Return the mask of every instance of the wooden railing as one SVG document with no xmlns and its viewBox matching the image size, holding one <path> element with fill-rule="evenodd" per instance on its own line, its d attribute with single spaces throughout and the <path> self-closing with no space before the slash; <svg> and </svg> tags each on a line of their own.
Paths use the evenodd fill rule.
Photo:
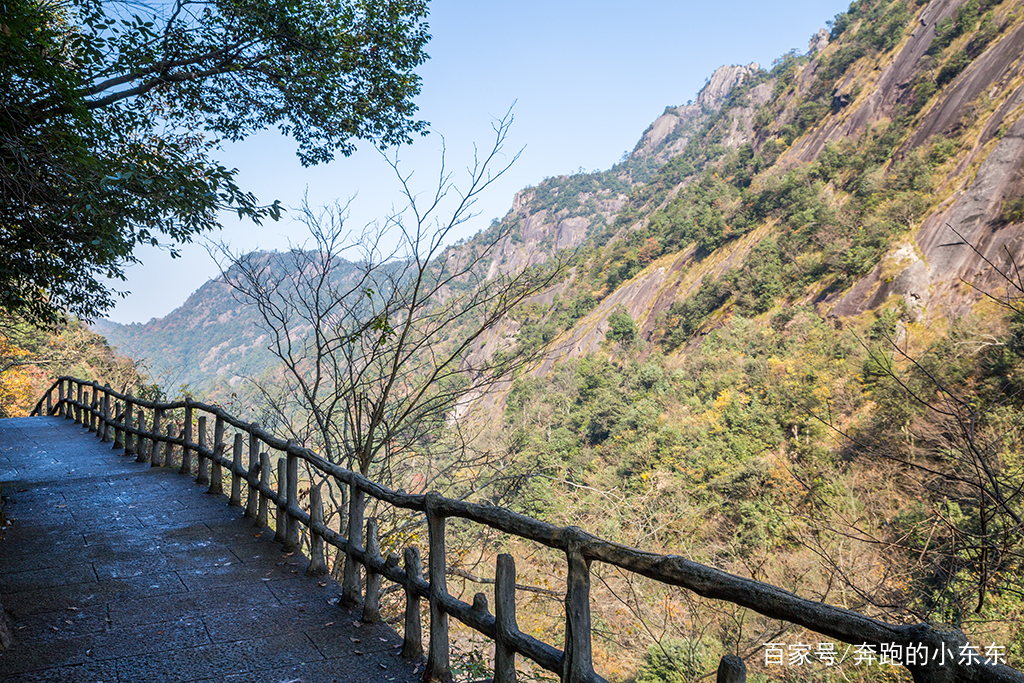
<svg viewBox="0 0 1024 683">
<path fill-rule="evenodd" d="M 595 561 L 750 609 L 768 617 L 790 622 L 852 645 L 922 647 L 955 655 L 949 660 L 907 666 L 917 683 L 948 681 L 1024 682 L 1022 673 L 999 662 L 955 661 L 968 640 L 960 630 L 923 624 L 893 625 L 849 610 L 806 599 L 772 585 L 745 578 L 676 556 L 647 552 L 598 538 L 577 527 L 559 527 L 498 507 L 453 500 L 431 493 L 414 495 L 392 491 L 363 476 L 329 462 L 298 444 L 280 439 L 213 406 L 190 400 L 166 403 L 144 401 L 73 377 L 60 377 L 40 400 L 32 414 L 59 415 L 76 420 L 107 442 L 154 465 L 176 466 L 216 493 L 224 493 L 224 470 L 230 474 L 229 503 L 241 506 L 243 485 L 247 490 L 245 514 L 266 526 L 270 503 L 277 509 L 275 539 L 291 551 L 300 548 L 302 528 L 309 534 L 310 574 L 325 573 L 325 543 L 345 554 L 342 589 L 345 602 L 363 605 L 363 620 L 379 621 L 382 577 L 405 589 L 403 656 L 417 657 L 423 654 L 420 620 L 421 600 L 426 599 L 429 611 L 429 634 L 425 680 L 451 680 L 448 622 L 449 615 L 495 641 L 494 681 L 508 683 L 515 680 L 514 657 L 519 654 L 570 683 L 605 683 L 593 670 L 591 657 L 590 566 Z M 562 551 L 567 565 L 563 651 L 519 631 L 515 618 L 515 562 L 508 553 L 497 556 L 494 585 L 494 615 L 489 612 L 485 596 L 479 592 L 470 605 L 449 594 L 446 584 L 445 526 L 447 518 L 459 518 Z M 418 548 L 406 546 L 401 567 L 397 554 L 381 557 L 376 519 L 364 520 L 366 496 L 424 516 L 428 534 L 427 578 L 423 578 Z M 319 487 L 311 487 L 306 510 L 299 505 L 299 461 L 348 488 L 349 507 L 345 535 L 325 526 Z M 738 683 L 745 680 L 743 660 L 728 654 L 718 668 L 718 683 Z M 182 433 L 174 435 L 169 424 L 161 431 L 166 413 L 183 410 Z M 266 449 L 277 451 L 277 486 L 272 488 L 270 457 Z M 230 459 L 226 457 L 226 427 L 237 428 Z M 206 423 L 214 417 L 213 444 L 206 441 Z M 172 445 L 181 448 L 181 465 L 174 464 Z M 248 434 L 248 463 L 241 462 Z M 359 565 L 366 569 L 365 588 Z"/>
</svg>

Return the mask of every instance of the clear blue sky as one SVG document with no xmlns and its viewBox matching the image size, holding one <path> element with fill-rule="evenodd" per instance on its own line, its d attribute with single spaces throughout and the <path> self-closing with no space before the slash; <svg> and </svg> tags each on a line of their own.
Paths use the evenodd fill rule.
<svg viewBox="0 0 1024 683">
<path fill-rule="evenodd" d="M 512 3 L 436 0 L 430 4 L 430 59 L 421 68 L 420 116 L 445 138 L 448 167 L 463 170 L 470 161 L 474 142 L 483 149 L 491 143 L 490 125 L 514 104 L 514 122 L 506 149 L 510 155 L 522 149 L 522 157 L 476 206 L 480 216 L 466 225 L 468 235 L 508 212 L 515 192 L 549 177 L 578 170 L 606 170 L 632 149 L 644 130 L 666 108 L 691 101 L 717 66 L 758 62 L 764 68 L 793 47 L 806 52 L 809 38 L 849 4 L 848 0 L 720 0 L 716 2 L 633 0 L 627 3 L 572 0 L 522 0 Z M 355 228 L 385 214 L 399 198 L 393 174 L 368 144 L 353 156 L 307 170 L 298 163 L 291 142 L 271 130 L 222 150 L 221 163 L 239 169 L 240 184 L 266 202 L 276 199 L 291 207 L 300 205 L 305 194 L 313 206 L 353 198 L 349 219 Z M 186 245 L 183 258 L 172 260 L 163 252 L 151 249 L 137 252 L 144 264 L 129 268 L 128 295 L 108 317 L 118 322 L 143 322 L 169 313 L 206 280 L 217 275 L 217 267 L 201 245 Z M 284 249 L 305 239 L 302 224 L 286 216 L 281 222 L 257 226 L 225 217 L 225 229 L 211 238 L 230 243 L 235 250 Z M 441 141 L 434 133 L 402 151 L 403 167 L 419 190 L 428 190 L 438 170 Z"/>
</svg>

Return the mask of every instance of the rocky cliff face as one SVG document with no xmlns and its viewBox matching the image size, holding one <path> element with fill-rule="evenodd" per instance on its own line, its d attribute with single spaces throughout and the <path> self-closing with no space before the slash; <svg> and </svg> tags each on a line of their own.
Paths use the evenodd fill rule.
<svg viewBox="0 0 1024 683">
<path fill-rule="evenodd" d="M 994 264 L 1009 272 L 1010 262 L 1020 263 L 1022 226 L 1005 223 L 1000 216 L 1004 203 L 1021 194 L 1024 159 L 1024 121 L 1020 118 L 1024 105 L 1024 25 L 1009 26 L 940 93 L 896 154 L 899 159 L 939 138 L 959 138 L 959 161 L 935 184 L 944 199 L 921 223 L 915 234 L 894 246 L 889 262 L 880 264 L 840 299 L 832 314 L 849 315 L 880 305 L 891 295 L 900 295 L 912 309 L 923 315 L 938 300 L 948 308 L 964 310 L 977 295 L 963 290 L 959 283 L 965 280 L 986 291 L 994 291 L 1006 282 L 989 264 Z M 895 108 L 909 101 L 908 91 L 914 80 L 920 77 L 939 22 L 951 17 L 963 3 L 946 0 L 936 0 L 922 10 L 918 24 L 892 63 L 884 69 L 873 92 L 848 115 L 822 127 L 793 152 L 801 160 L 815 159 L 827 143 L 846 138 L 856 138 L 865 128 L 893 115 Z"/>
<path fill-rule="evenodd" d="M 1005 289 L 1006 281 L 992 266 L 1011 272 L 1021 260 L 1022 225 L 1006 222 L 1001 215 L 1006 203 L 1024 194 L 1024 118 L 1024 25 L 1019 24 L 1019 3 L 1004 3 L 992 13 L 999 32 L 983 50 L 925 106 L 889 162 L 889 166 L 939 139 L 956 140 L 956 162 L 945 166 L 934 182 L 935 196 L 942 197 L 909 234 L 893 240 L 888 254 L 873 270 L 842 293 L 823 302 L 824 309 L 836 316 L 853 315 L 882 305 L 890 296 L 899 295 L 916 314 L 937 313 L 939 304 L 945 310 L 966 311 L 982 290 L 992 292 Z M 952 20 L 966 3 L 962 0 L 934 0 L 920 9 L 890 58 L 862 64 L 856 62 L 831 86 L 832 111 L 821 123 L 793 142 L 778 163 L 793 166 L 814 163 L 830 144 L 855 144 L 867 131 L 904 115 L 914 100 L 914 86 L 941 73 L 933 50 L 937 27 Z M 686 288 L 663 290 L 670 273 L 680 270 L 681 255 L 669 265 L 656 263 L 610 296 L 593 314 L 606 317 L 615 304 L 624 303 L 643 329 L 650 329 L 650 312 L 662 313 L 666 299 L 686 298 Z M 800 69 L 797 92 L 806 96 L 822 63 L 835 58 L 840 46 L 830 47 L 823 33 L 811 40 L 812 59 Z M 747 98 L 755 107 L 767 103 L 772 84 L 763 82 L 751 90 Z M 600 335 L 574 330 L 572 349 L 592 349 Z M 751 72 L 721 71 L 720 83 L 740 83 Z M 791 121 L 800 96 L 778 115 L 780 120 Z M 745 139 L 742 125 L 738 135 L 724 137 L 736 147 Z M 972 43 L 963 38 L 952 48 L 969 49 Z M 746 113 L 730 113 L 734 120 L 746 122 Z M 655 140 L 656 125 L 644 138 Z M 592 321 L 591 329 L 600 332 L 602 325 Z M 742 258 L 733 253 L 722 262 Z M 961 286 L 965 280 L 978 289 Z M 722 88 L 714 90 L 720 102 Z M 652 285 L 659 295 L 651 299 Z M 727 249 L 742 250 L 738 243 Z M 715 276 L 713 267 L 705 275 Z"/>
<path fill-rule="evenodd" d="M 709 114 L 719 111 L 733 89 L 756 76 L 760 70 L 758 64 L 752 63 L 745 66 L 723 66 L 716 70 L 699 93 L 694 103 L 675 107 L 669 107 L 645 132 L 630 157 L 633 161 L 652 157 L 662 164 L 682 152 Z M 730 113 L 735 122 L 725 143 L 735 146 L 745 141 L 744 136 L 750 131 L 750 120 L 754 107 L 764 103 L 771 89 L 762 88 L 751 96 L 752 105 Z"/>
</svg>

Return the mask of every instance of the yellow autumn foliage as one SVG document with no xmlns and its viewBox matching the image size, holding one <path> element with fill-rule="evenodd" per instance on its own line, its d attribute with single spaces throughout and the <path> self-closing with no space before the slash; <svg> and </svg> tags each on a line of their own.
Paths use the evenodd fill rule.
<svg viewBox="0 0 1024 683">
<path fill-rule="evenodd" d="M 4 336 L 0 334 L 0 417 L 20 417 L 29 415 L 34 404 L 32 375 L 27 366 L 22 364 L 29 358 L 29 352 L 14 345 Z"/>
</svg>

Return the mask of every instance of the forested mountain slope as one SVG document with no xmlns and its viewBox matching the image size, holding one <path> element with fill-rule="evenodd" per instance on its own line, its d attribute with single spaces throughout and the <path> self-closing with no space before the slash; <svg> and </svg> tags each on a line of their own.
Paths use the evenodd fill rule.
<svg viewBox="0 0 1024 683">
<path fill-rule="evenodd" d="M 262 329 L 258 312 L 236 297 L 221 277 L 203 284 L 178 308 L 168 315 L 144 324 L 120 325 L 102 320 L 94 327 L 123 353 L 142 361 L 154 380 L 171 393 L 185 387 L 195 395 L 224 398 L 238 391 L 244 377 L 259 377 L 271 374 L 276 360 L 268 350 L 268 337 Z M 261 252 L 248 255 L 253 262 L 267 266 L 274 273 L 294 268 L 296 253 Z M 352 278 L 359 270 L 352 265 L 342 261 L 334 275 L 340 283 Z"/>
</svg>

